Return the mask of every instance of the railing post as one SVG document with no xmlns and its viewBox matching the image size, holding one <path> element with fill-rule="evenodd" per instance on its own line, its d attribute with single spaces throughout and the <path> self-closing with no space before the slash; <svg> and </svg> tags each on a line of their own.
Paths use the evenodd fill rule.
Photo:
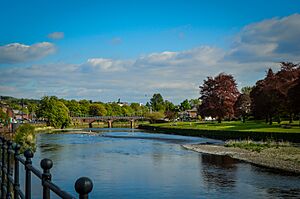
<svg viewBox="0 0 300 199">
<path fill-rule="evenodd" d="M 75 189 L 76 191 L 79 195 L 79 199 L 88 199 L 88 194 L 92 191 L 93 187 L 93 183 L 92 183 L 91 179 L 90 179 L 86 177 L 82 177 L 78 179 L 75 184 Z"/>
<path fill-rule="evenodd" d="M 12 142 L 10 140 L 8 141 L 7 142 L 7 179 L 6 186 L 7 184 L 6 194 L 6 198 L 9 199 L 12 197 L 11 192 L 11 182 L 9 180 L 9 176 L 11 176 L 11 161 L 10 163 L 11 157 L 11 151 L 10 151 L 12 146 Z"/>
<path fill-rule="evenodd" d="M 6 185 L 5 180 L 6 182 L 5 178 L 6 174 L 5 170 L 6 168 L 5 163 L 5 159 L 6 145 L 6 141 L 3 137 L 1 140 L 2 140 L 2 158 L 1 156 L 2 162 L 2 168 L 1 168 L 2 170 L 1 175 L 2 173 L 1 180 L 2 178 L 1 183 L 1 199 L 4 199 L 6 195 Z"/>
<path fill-rule="evenodd" d="M 31 199 L 31 171 L 28 167 L 33 164 L 32 163 L 31 158 L 33 158 L 33 152 L 29 149 L 24 152 L 25 159 L 26 157 L 25 166 L 25 171 L 26 169 L 25 176 L 25 199 Z"/>
<path fill-rule="evenodd" d="M 50 170 L 52 168 L 53 164 L 52 160 L 46 158 L 42 160 L 41 159 L 40 166 L 42 167 L 43 171 L 42 178 L 43 194 L 43 199 L 50 199 L 50 188 L 49 188 L 46 186 L 45 186 L 44 182 L 48 180 L 49 181 L 51 181 L 51 177 Z"/>
<path fill-rule="evenodd" d="M 17 158 L 20 152 L 20 150 L 21 146 L 18 144 L 16 144 L 14 148 L 15 153 L 14 156 L 14 199 L 19 199 L 19 197 L 18 192 L 20 188 L 19 179 L 19 160 Z"/>
</svg>

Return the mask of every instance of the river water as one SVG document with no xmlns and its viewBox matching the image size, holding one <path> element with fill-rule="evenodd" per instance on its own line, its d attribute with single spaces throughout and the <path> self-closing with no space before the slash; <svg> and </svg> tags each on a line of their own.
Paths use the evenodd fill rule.
<svg viewBox="0 0 300 199">
<path fill-rule="evenodd" d="M 181 144 L 194 143 L 221 143 L 221 141 L 203 138 L 146 133 L 139 130 L 123 129 L 92 129 L 98 131 L 90 134 L 48 134 L 38 134 L 37 139 L 37 150 L 33 159 L 33 164 L 39 168 L 39 163 L 42 158 L 51 158 L 55 164 L 51 170 L 53 181 L 65 190 L 76 196 L 74 184 L 78 177 L 87 176 L 93 180 L 94 186 L 90 198 L 117 198 L 125 199 L 129 198 L 150 199 L 170 198 L 174 199 L 223 198 L 300 198 L 300 177 L 268 169 L 261 168 L 235 160 L 229 157 L 201 154 L 181 148 Z M 40 182 L 33 177 L 33 198 L 42 198 Z"/>
</svg>

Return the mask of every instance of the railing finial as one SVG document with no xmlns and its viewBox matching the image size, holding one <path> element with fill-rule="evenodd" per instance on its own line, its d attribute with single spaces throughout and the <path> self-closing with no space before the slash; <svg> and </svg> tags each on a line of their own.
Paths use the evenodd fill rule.
<svg viewBox="0 0 300 199">
<path fill-rule="evenodd" d="M 24 157 L 25 155 L 26 159 L 29 159 L 33 158 L 33 154 L 34 155 L 32 151 L 29 149 L 27 149 L 24 153 Z"/>
<path fill-rule="evenodd" d="M 75 184 L 75 189 L 76 191 L 79 195 L 79 199 L 88 199 L 88 194 L 92 191 L 93 187 L 93 185 L 92 180 L 86 177 L 82 177 L 78 179 Z"/>
</svg>

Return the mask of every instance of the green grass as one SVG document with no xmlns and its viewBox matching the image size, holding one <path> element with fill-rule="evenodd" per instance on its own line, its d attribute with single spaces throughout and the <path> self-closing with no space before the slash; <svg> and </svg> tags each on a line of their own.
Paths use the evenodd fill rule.
<svg viewBox="0 0 300 199">
<path fill-rule="evenodd" d="M 229 122 L 225 121 L 221 123 L 213 122 L 175 122 L 156 124 L 151 124 L 151 126 L 164 127 L 168 128 L 181 129 L 189 129 L 210 130 L 230 131 L 251 132 L 272 132 L 277 133 L 275 132 L 282 133 L 300 133 L 300 127 L 296 124 L 300 124 L 297 122 L 293 123 L 290 127 L 291 128 L 286 128 L 282 127 L 288 122 L 282 122 L 281 124 L 275 123 L 271 125 L 264 123 L 266 122 L 258 121 L 248 121 L 245 123 L 243 123 L 239 121 L 231 121 Z"/>
</svg>

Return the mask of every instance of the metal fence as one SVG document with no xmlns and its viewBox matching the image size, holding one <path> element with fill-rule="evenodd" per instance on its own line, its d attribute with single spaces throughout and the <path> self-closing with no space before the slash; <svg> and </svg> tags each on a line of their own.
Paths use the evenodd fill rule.
<svg viewBox="0 0 300 199">
<path fill-rule="evenodd" d="M 33 152 L 30 150 L 26 150 L 24 153 L 25 160 L 20 153 L 20 145 L 16 144 L 9 140 L 7 140 L 3 137 L 0 137 L 1 162 L 0 160 L 1 171 L 0 182 L 1 182 L 0 197 L 2 199 L 31 199 L 31 190 L 32 186 L 31 179 L 31 173 L 38 177 L 37 178 L 41 180 L 41 183 L 43 191 L 42 199 L 50 199 L 50 192 L 52 191 L 61 198 L 66 199 L 74 199 L 77 198 L 68 193 L 64 191 L 58 186 L 51 181 L 52 175 L 51 177 L 50 169 L 52 168 L 53 164 L 52 160 L 46 159 L 41 160 L 40 165 L 43 171 L 43 172 L 36 168 L 32 164 Z M 93 185 L 92 181 L 86 177 L 80 177 L 75 183 L 74 187 L 79 196 L 79 199 L 88 199 L 88 194 L 92 191 Z M 24 191 L 20 188 L 20 162 L 25 168 L 25 182 Z"/>
</svg>

